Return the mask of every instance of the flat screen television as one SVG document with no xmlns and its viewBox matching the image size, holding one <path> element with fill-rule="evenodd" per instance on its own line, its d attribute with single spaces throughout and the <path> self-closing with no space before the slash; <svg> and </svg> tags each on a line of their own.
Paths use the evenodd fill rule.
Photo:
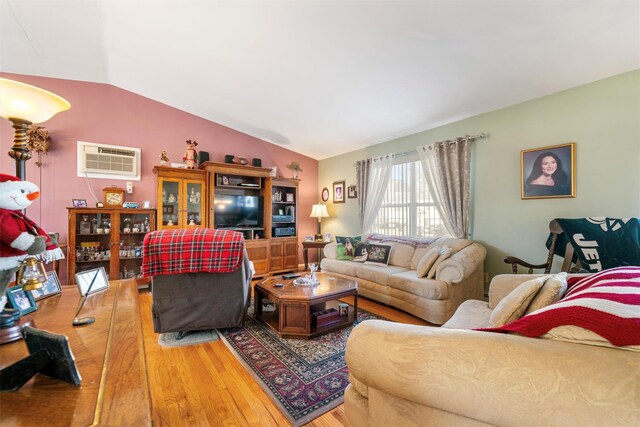
<svg viewBox="0 0 640 427">
<path fill-rule="evenodd" d="M 214 201 L 214 224 L 215 228 L 245 227 L 257 227 L 261 225 L 262 219 L 262 208 L 260 198 L 256 196 L 224 195 L 216 195 Z"/>
</svg>

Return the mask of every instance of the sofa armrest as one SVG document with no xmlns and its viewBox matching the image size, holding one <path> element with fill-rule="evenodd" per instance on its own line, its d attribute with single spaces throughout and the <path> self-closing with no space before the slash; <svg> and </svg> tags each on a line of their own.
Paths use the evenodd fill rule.
<svg viewBox="0 0 640 427">
<path fill-rule="evenodd" d="M 334 241 L 324 246 L 323 251 L 324 258 L 335 259 L 337 258 L 337 243 Z"/>
<path fill-rule="evenodd" d="M 440 263 L 437 268 L 435 279 L 450 283 L 459 283 L 468 277 L 481 266 L 482 266 L 486 255 L 486 249 L 478 243 L 474 242 Z"/>
<path fill-rule="evenodd" d="M 640 371 L 637 352 L 495 333 L 408 325 L 370 319 L 355 327 L 347 342 L 346 359 L 350 375 L 358 381 L 359 389 L 366 387 L 368 396 L 381 392 L 413 403 L 438 409 L 495 425 L 538 425 L 546 423 L 557 425 L 630 425 L 640 423 Z"/>
</svg>

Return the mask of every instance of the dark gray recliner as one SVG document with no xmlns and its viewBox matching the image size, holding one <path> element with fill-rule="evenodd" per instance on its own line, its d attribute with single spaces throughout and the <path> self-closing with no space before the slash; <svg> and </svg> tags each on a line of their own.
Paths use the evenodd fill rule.
<svg viewBox="0 0 640 427">
<path fill-rule="evenodd" d="M 252 275 L 248 257 L 245 249 L 242 267 L 232 273 L 210 273 L 204 272 L 154 276 L 152 280 L 152 295 L 153 303 L 152 310 L 154 330 L 157 333 L 205 330 L 242 326 L 250 303 Z"/>
</svg>

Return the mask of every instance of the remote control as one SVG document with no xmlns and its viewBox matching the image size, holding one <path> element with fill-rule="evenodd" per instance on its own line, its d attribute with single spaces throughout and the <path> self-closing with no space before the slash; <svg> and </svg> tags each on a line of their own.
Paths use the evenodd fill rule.
<svg viewBox="0 0 640 427">
<path fill-rule="evenodd" d="M 277 283 L 273 286 L 278 287 L 284 287 L 284 284 L 282 283 Z"/>
</svg>

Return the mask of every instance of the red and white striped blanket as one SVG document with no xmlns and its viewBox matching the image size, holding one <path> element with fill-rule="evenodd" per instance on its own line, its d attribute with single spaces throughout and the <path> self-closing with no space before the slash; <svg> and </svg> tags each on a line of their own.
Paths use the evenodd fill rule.
<svg viewBox="0 0 640 427">
<path fill-rule="evenodd" d="M 216 230 L 204 228 L 197 228 L 193 229 L 163 230 L 148 233 L 145 237 L 143 245 L 143 261 L 142 268 L 144 277 L 157 275 L 176 274 L 195 272 L 214 272 L 223 273 L 235 271 L 242 266 L 245 242 L 242 233 L 226 230 Z"/>
<path fill-rule="evenodd" d="M 530 337 L 538 337 L 559 326 L 570 325 L 577 326 L 592 331 L 616 346 L 640 346 L 640 267 L 618 267 L 600 272 L 580 279 L 568 290 L 563 298 L 557 302 L 535 311 L 515 321 L 498 328 L 484 328 L 479 330 L 495 332 L 513 332 Z"/>
</svg>

